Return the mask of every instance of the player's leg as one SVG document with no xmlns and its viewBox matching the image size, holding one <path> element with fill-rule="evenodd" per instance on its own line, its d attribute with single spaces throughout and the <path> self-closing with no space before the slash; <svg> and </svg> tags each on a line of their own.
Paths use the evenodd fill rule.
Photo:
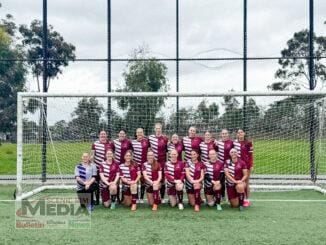
<svg viewBox="0 0 326 245">
<path fill-rule="evenodd" d="M 244 206 L 246 207 L 250 206 L 249 195 L 250 197 L 250 178 L 252 171 L 252 166 L 249 170 L 249 175 L 246 181 L 245 195 Z"/>
<path fill-rule="evenodd" d="M 136 211 L 137 207 L 137 203 L 136 205 L 137 199 L 137 190 L 138 188 L 137 183 L 135 184 L 130 185 L 131 199 L 131 205 L 132 203 L 131 209 L 132 211 Z"/>
<path fill-rule="evenodd" d="M 177 183 L 175 187 L 176 188 L 176 192 L 178 199 L 178 207 L 181 211 L 182 210 L 184 209 L 183 204 L 183 183 Z"/>
<path fill-rule="evenodd" d="M 89 198 L 91 198 L 90 195 L 85 192 L 85 189 L 80 189 L 82 190 L 77 190 L 77 194 L 80 204 L 80 205 L 82 208 L 86 208 L 86 207 L 89 202 Z"/>
<path fill-rule="evenodd" d="M 220 175 L 221 191 L 221 196 L 224 200 L 225 199 L 226 185 L 225 173 L 223 172 L 221 172 Z"/>
<path fill-rule="evenodd" d="M 121 191 L 124 197 L 124 198 L 121 203 L 124 205 L 129 206 L 131 205 L 131 194 L 130 187 L 126 185 L 123 185 L 122 187 L 122 191 Z"/>
<path fill-rule="evenodd" d="M 166 188 L 164 174 L 163 170 L 162 173 L 162 178 L 160 190 L 160 195 L 162 202 L 163 204 L 164 202 L 164 200 Z"/>
<path fill-rule="evenodd" d="M 237 193 L 239 201 L 239 206 L 240 212 L 243 208 L 243 205 L 245 193 L 245 183 L 239 183 L 241 184 L 237 184 L 235 188 L 236 188 Z"/>
<path fill-rule="evenodd" d="M 213 186 L 213 188 L 215 199 L 216 207 L 218 211 L 221 211 L 222 209 L 221 204 L 220 206 L 221 198 L 221 190 L 222 186 L 220 182 L 216 182 Z"/>
<path fill-rule="evenodd" d="M 195 212 L 199 212 L 200 210 L 200 205 L 202 200 L 201 199 L 201 193 L 200 195 L 201 188 L 201 184 L 199 183 L 195 183 L 194 186 L 194 195 L 195 203 L 194 210 Z"/>
<path fill-rule="evenodd" d="M 115 209 L 117 194 L 117 186 L 116 184 L 112 184 L 109 186 L 109 190 L 111 199 L 111 209 Z"/>
<path fill-rule="evenodd" d="M 140 182 L 141 183 L 140 186 L 140 203 L 144 203 L 144 197 L 146 188 L 145 181 L 142 175 Z"/>
<path fill-rule="evenodd" d="M 236 189 L 235 190 L 235 186 L 230 186 L 228 187 L 227 188 L 227 193 L 230 204 L 232 208 L 236 208 L 239 207 L 239 200 Z"/>
<path fill-rule="evenodd" d="M 208 206 L 213 207 L 215 204 L 214 198 L 214 194 L 213 187 L 207 187 L 209 188 L 205 188 L 204 191 L 207 203 Z"/>
<path fill-rule="evenodd" d="M 149 205 L 152 206 L 154 204 L 153 193 L 153 188 L 150 186 L 149 185 L 146 189 L 147 200 Z"/>
<path fill-rule="evenodd" d="M 177 193 L 175 185 L 169 185 L 171 186 L 167 186 L 167 192 L 169 199 L 169 203 L 171 207 L 175 207 L 177 203 Z"/>
<path fill-rule="evenodd" d="M 95 199 L 96 199 L 94 203 L 95 205 L 99 205 L 100 201 L 99 202 L 100 196 L 100 188 L 99 184 L 100 182 L 100 178 L 99 173 L 97 173 L 96 180 L 94 184 L 96 184 L 94 192 L 95 192 Z"/>
<path fill-rule="evenodd" d="M 110 202 L 111 202 L 110 198 L 110 194 L 109 187 L 102 187 L 100 190 L 101 194 L 101 198 L 104 206 L 107 208 L 110 206 Z"/>
<path fill-rule="evenodd" d="M 155 211 L 156 211 L 160 202 L 160 198 L 159 193 L 161 187 L 161 183 L 157 183 L 159 184 L 153 184 L 153 206 L 152 210 Z"/>
</svg>

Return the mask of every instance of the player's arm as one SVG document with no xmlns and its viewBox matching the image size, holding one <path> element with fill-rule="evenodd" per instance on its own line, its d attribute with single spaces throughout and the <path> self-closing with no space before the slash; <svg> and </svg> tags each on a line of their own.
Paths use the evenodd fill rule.
<svg viewBox="0 0 326 245">
<path fill-rule="evenodd" d="M 154 182 L 156 183 L 160 183 L 162 179 L 162 173 L 161 168 L 158 173 L 158 179 L 157 180 L 153 182 L 154 185 Z"/>
<path fill-rule="evenodd" d="M 164 174 L 165 178 L 170 182 L 174 182 L 174 178 L 171 176 L 167 170 L 167 165 L 165 165 L 165 169 Z"/>
<path fill-rule="evenodd" d="M 228 180 L 235 184 L 237 184 L 237 182 L 230 174 L 228 168 L 226 168 L 224 169 L 225 175 L 226 176 Z"/>
<path fill-rule="evenodd" d="M 194 181 L 190 174 L 190 171 L 188 167 L 186 167 L 185 170 L 186 177 L 189 182 L 193 184 L 194 182 Z"/>
<path fill-rule="evenodd" d="M 148 178 L 146 170 L 143 170 L 142 173 L 145 180 L 148 184 L 153 185 L 152 179 L 151 181 L 149 178 Z"/>
<path fill-rule="evenodd" d="M 97 167 L 94 165 L 92 165 L 92 176 L 89 180 L 85 181 L 85 189 L 88 189 L 94 182 L 95 184 L 97 173 Z"/>
<path fill-rule="evenodd" d="M 113 182 L 114 184 L 118 184 L 118 183 L 120 176 L 120 168 L 118 168 L 118 170 L 116 174 L 116 176 Z"/>
<path fill-rule="evenodd" d="M 248 169 L 243 169 L 242 172 L 243 172 L 243 176 L 241 180 L 241 182 L 245 182 L 248 178 L 249 177 L 249 173 Z"/>
<path fill-rule="evenodd" d="M 201 183 L 203 181 L 204 177 L 204 169 L 202 169 L 200 174 L 200 178 L 197 180 L 192 181 L 195 183 Z"/>
<path fill-rule="evenodd" d="M 75 168 L 75 177 L 77 182 L 82 185 L 85 185 L 85 183 L 79 176 L 79 171 L 77 165 Z"/>
<path fill-rule="evenodd" d="M 180 181 L 183 182 L 186 176 L 185 170 L 184 166 L 181 173 Z"/>
</svg>

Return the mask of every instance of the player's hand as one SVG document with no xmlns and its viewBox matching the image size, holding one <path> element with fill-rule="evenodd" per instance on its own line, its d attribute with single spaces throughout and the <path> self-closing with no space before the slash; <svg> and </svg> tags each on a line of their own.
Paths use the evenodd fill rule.
<svg viewBox="0 0 326 245">
<path fill-rule="evenodd" d="M 88 190 L 90 186 L 88 183 L 85 185 L 85 190 Z"/>
</svg>

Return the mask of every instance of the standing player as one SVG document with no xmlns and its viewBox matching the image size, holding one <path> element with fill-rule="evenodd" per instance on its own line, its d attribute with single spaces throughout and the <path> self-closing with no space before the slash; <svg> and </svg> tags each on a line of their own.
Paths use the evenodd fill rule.
<svg viewBox="0 0 326 245">
<path fill-rule="evenodd" d="M 206 165 L 205 178 L 204 182 L 206 199 L 209 206 L 214 206 L 215 203 L 218 211 L 219 211 L 223 210 L 220 204 L 221 198 L 221 190 L 222 186 L 220 181 L 221 175 L 224 169 L 224 163 L 223 163 L 218 160 L 216 151 L 212 148 L 209 152 L 209 161 L 204 163 Z M 214 202 L 214 198 L 215 196 L 215 200 Z"/>
<path fill-rule="evenodd" d="M 164 169 L 164 164 L 166 163 L 167 159 L 167 150 L 168 138 L 164 135 L 162 133 L 162 124 L 160 123 L 156 123 L 154 127 L 155 135 L 150 135 L 149 138 L 151 148 L 153 151 L 156 159 L 161 165 L 161 169 Z M 160 191 L 161 198 L 163 203 L 164 203 L 165 189 L 164 178 L 162 178 L 162 185 Z"/>
<path fill-rule="evenodd" d="M 146 162 L 147 158 L 147 154 L 149 147 L 149 141 L 146 137 L 145 139 L 143 128 L 137 128 L 136 131 L 136 139 L 131 141 L 133 149 L 134 160 L 140 165 L 141 165 Z M 144 196 L 145 190 L 145 185 L 144 180 L 145 179 L 141 178 L 141 184 L 140 203 L 143 203 Z"/>
<path fill-rule="evenodd" d="M 172 207 L 176 206 L 177 202 L 177 198 L 178 200 L 178 206 L 179 210 L 183 210 L 184 209 L 183 202 L 183 190 L 185 175 L 185 164 L 181 161 L 180 161 L 178 157 L 178 153 L 176 149 L 172 149 L 170 152 L 170 160 L 166 163 L 164 171 L 166 182 L 167 187 L 167 191 L 169 198 L 170 204 Z"/>
<path fill-rule="evenodd" d="M 82 155 L 82 163 L 77 164 L 75 168 L 75 176 L 77 183 L 77 194 L 80 201 L 81 207 L 86 207 L 88 211 L 92 211 L 94 209 L 94 205 L 93 194 L 96 188 L 96 182 L 95 184 L 97 173 L 97 169 L 95 165 L 90 162 L 90 157 L 89 153 L 85 152 Z"/>
<path fill-rule="evenodd" d="M 188 199 L 191 205 L 194 206 L 194 211 L 196 212 L 200 212 L 201 196 L 200 192 L 202 187 L 202 182 L 204 179 L 204 174 L 205 166 L 202 162 L 198 161 L 199 155 L 196 150 L 191 150 L 191 159 L 187 161 L 185 169 L 186 175 L 186 188 L 188 196 Z"/>
<path fill-rule="evenodd" d="M 230 151 L 230 159 L 227 160 L 225 164 L 225 169 L 224 169 L 226 177 L 227 177 L 227 191 L 229 202 L 230 200 L 231 207 L 239 207 L 240 212 L 241 211 L 243 210 L 243 206 L 245 187 L 245 183 L 248 176 L 247 164 L 242 160 L 238 157 L 238 153 L 236 149 L 232 148 Z"/>
<path fill-rule="evenodd" d="M 157 161 L 154 156 L 154 152 L 150 149 L 147 154 L 147 162 L 145 162 L 142 166 L 142 173 L 144 177 L 145 182 L 148 201 L 149 205 L 152 205 L 152 209 L 153 211 L 157 211 L 159 203 L 160 203 L 159 190 L 161 186 L 162 174 L 162 170 L 160 165 Z"/>
<path fill-rule="evenodd" d="M 104 207 L 109 207 L 111 204 L 111 209 L 115 209 L 115 205 L 117 194 L 117 186 L 119 181 L 120 169 L 118 164 L 114 162 L 113 155 L 113 150 L 109 149 L 106 154 L 106 161 L 103 162 L 100 166 L 99 175 L 100 173 L 101 183 L 100 181 L 101 196 L 103 203 Z"/>
<path fill-rule="evenodd" d="M 249 180 L 253 169 L 253 145 L 251 140 L 246 139 L 246 134 L 243 129 L 242 130 L 241 128 L 237 130 L 237 139 L 234 143 L 234 146 L 237 150 L 239 154 L 240 159 L 246 162 L 248 169 L 248 177 L 246 180 L 246 187 L 245 194 L 244 207 L 250 206 L 249 196 L 250 194 Z"/>
<path fill-rule="evenodd" d="M 126 133 L 124 129 L 121 129 L 118 134 L 118 139 L 116 139 L 112 142 L 114 142 L 115 152 L 115 161 L 119 164 L 123 163 L 124 161 L 124 157 L 126 153 L 128 150 L 132 150 L 132 146 L 131 141 L 127 138 L 126 137 Z"/>
<path fill-rule="evenodd" d="M 182 161 L 182 153 L 184 149 L 183 144 L 181 140 L 179 140 L 179 136 L 177 134 L 173 134 L 171 138 L 171 140 L 168 144 L 169 159 L 170 161 L 171 151 L 175 149 L 177 151 L 178 155 L 178 161 Z"/>
<path fill-rule="evenodd" d="M 217 147 L 210 131 L 206 131 L 204 137 L 204 141 L 200 143 L 200 147 L 201 157 L 202 162 L 208 162 L 208 154 L 211 149 L 213 149 L 217 150 Z"/>
<path fill-rule="evenodd" d="M 185 152 L 185 161 L 187 161 L 191 159 L 191 151 L 194 150 L 199 153 L 200 151 L 200 143 L 203 141 L 201 137 L 197 136 L 196 135 L 196 128 L 192 126 L 188 128 L 188 136 L 184 137 L 183 140 L 183 144 Z"/>
<path fill-rule="evenodd" d="M 133 161 L 132 151 L 128 150 L 125 154 L 124 159 L 124 163 L 120 164 L 120 176 L 122 181 L 123 187 L 123 196 L 124 194 L 123 204 L 129 206 L 131 205 L 131 209 L 132 211 L 136 211 L 137 207 L 136 200 L 137 202 L 137 184 L 141 177 L 141 173 L 138 164 Z"/>
<path fill-rule="evenodd" d="M 99 140 L 96 141 L 92 144 L 91 149 L 91 155 L 95 164 L 97 168 L 98 173 L 96 178 L 97 186 L 95 193 L 96 200 L 95 204 L 98 205 L 99 203 L 99 194 L 100 196 L 99 181 L 100 181 L 99 170 L 100 165 L 105 159 L 106 152 L 110 149 L 114 151 L 114 142 L 108 139 L 106 131 L 102 130 L 99 133 Z"/>
</svg>

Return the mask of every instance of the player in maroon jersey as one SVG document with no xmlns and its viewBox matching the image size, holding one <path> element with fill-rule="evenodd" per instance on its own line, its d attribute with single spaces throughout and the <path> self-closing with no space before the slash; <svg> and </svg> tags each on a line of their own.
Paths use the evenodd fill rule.
<svg viewBox="0 0 326 245">
<path fill-rule="evenodd" d="M 105 130 L 101 130 L 99 133 L 99 139 L 92 144 L 91 149 L 91 156 L 97 168 L 98 174 L 97 178 L 96 176 L 96 181 L 97 187 L 95 191 L 95 199 L 96 197 L 95 205 L 99 205 L 99 199 L 100 193 L 99 184 L 100 178 L 99 173 L 99 169 L 100 165 L 105 159 L 106 152 L 111 148 L 114 152 L 114 145 L 113 141 L 109 140 L 107 136 L 107 134 Z"/>
<path fill-rule="evenodd" d="M 138 181 L 140 180 L 141 176 L 141 172 L 137 163 L 133 161 L 133 157 L 132 152 L 133 151 L 129 150 L 125 153 L 124 159 L 124 163 L 120 164 L 120 176 L 122 181 L 123 187 L 123 193 L 124 195 L 123 204 L 129 206 L 131 205 L 131 209 L 132 211 L 136 211 L 137 207 L 137 189 Z"/>
<path fill-rule="evenodd" d="M 178 207 L 181 211 L 182 210 L 184 209 L 183 204 L 183 190 L 185 175 L 185 164 L 181 161 L 178 158 L 178 152 L 175 148 L 170 151 L 170 159 L 165 165 L 164 173 L 165 175 L 166 183 L 167 187 L 167 191 L 169 198 L 170 204 L 172 207 L 176 206 L 177 202 L 177 198 L 178 200 Z"/>
<path fill-rule="evenodd" d="M 101 194 L 102 199 L 104 207 L 109 207 L 111 204 L 111 209 L 115 209 L 115 205 L 117 193 L 117 186 L 119 181 L 120 173 L 120 169 L 118 164 L 114 162 L 113 155 L 113 150 L 109 149 L 106 154 L 106 161 L 105 161 L 100 165 L 100 169 L 99 172 L 101 180 L 100 184 Z"/>
<path fill-rule="evenodd" d="M 137 163 L 141 165 L 146 162 L 147 158 L 147 154 L 150 144 L 149 145 L 149 140 L 144 136 L 144 132 L 143 128 L 137 128 L 136 131 L 136 139 L 131 141 L 133 149 L 133 155 L 134 159 Z M 143 177 L 141 179 L 140 198 L 140 203 L 143 203 L 144 196 L 145 190 L 145 183 Z"/>
<path fill-rule="evenodd" d="M 142 166 L 142 173 L 144 177 L 146 187 L 147 197 L 149 205 L 152 205 L 152 209 L 153 211 L 157 211 L 159 203 L 160 203 L 159 190 L 161 188 L 162 172 L 161 166 L 159 162 L 155 159 L 154 154 L 154 152 L 150 149 L 147 154 L 147 162 L 145 162 Z"/>
<path fill-rule="evenodd" d="M 201 158 L 202 162 L 208 162 L 209 158 L 208 159 L 208 154 L 211 149 L 213 149 L 217 150 L 217 145 L 216 147 L 215 141 L 212 137 L 212 133 L 210 131 L 206 131 L 204 135 L 204 141 L 200 143 L 200 148 Z"/>
<path fill-rule="evenodd" d="M 252 172 L 253 168 L 253 146 L 252 141 L 251 141 L 246 138 L 246 134 L 244 130 L 240 128 L 237 131 L 237 139 L 234 143 L 234 147 L 236 148 L 239 154 L 240 159 L 241 159 L 246 162 L 248 169 L 248 177 L 246 180 L 246 186 L 245 195 L 244 206 L 250 206 L 249 196 L 250 194 L 250 188 L 249 184 L 250 176 Z"/>
<path fill-rule="evenodd" d="M 191 159 L 191 151 L 194 150 L 200 153 L 200 143 L 203 141 L 201 137 L 197 136 L 196 135 L 196 128 L 192 126 L 188 128 L 188 136 L 184 137 L 183 138 L 183 143 L 185 154 L 185 161 L 187 161 Z"/>
<path fill-rule="evenodd" d="M 228 159 L 225 163 L 225 167 L 224 169 L 227 180 L 227 191 L 229 202 L 230 200 L 231 207 L 239 207 L 240 212 L 241 211 L 243 210 L 244 192 L 245 192 L 246 180 L 248 177 L 248 173 L 247 164 L 242 160 L 238 157 L 238 153 L 236 149 L 232 148 L 230 151 L 230 159 Z"/>
<path fill-rule="evenodd" d="M 124 129 L 121 129 L 118 134 L 118 139 L 116 139 L 112 142 L 114 142 L 115 150 L 115 161 L 119 164 L 123 163 L 124 161 L 124 156 L 128 150 L 132 150 L 132 145 L 130 140 L 126 137 L 126 133 Z"/>
<path fill-rule="evenodd" d="M 195 150 L 191 150 L 191 159 L 187 161 L 185 169 L 186 175 L 186 188 L 188 196 L 188 199 L 191 205 L 194 206 L 194 211 L 199 213 L 200 209 L 200 205 L 202 201 L 200 192 L 202 187 L 202 181 L 204 180 L 204 176 L 205 166 L 203 163 L 198 160 L 199 156 L 198 152 Z"/>
<path fill-rule="evenodd" d="M 183 144 L 181 140 L 179 140 L 179 136 L 177 134 L 173 134 L 171 137 L 171 141 L 168 144 L 168 146 L 169 158 L 171 154 L 170 154 L 173 149 L 177 150 L 178 156 L 178 161 L 182 161 L 182 153 L 184 149 Z"/>
<path fill-rule="evenodd" d="M 161 164 L 161 169 L 164 169 L 164 164 L 166 163 L 167 159 L 167 150 L 168 140 L 167 136 L 163 135 L 162 132 L 162 124 L 160 123 L 156 123 L 154 127 L 155 134 L 149 136 L 150 145 L 152 150 L 153 150 L 156 160 Z M 164 178 L 162 178 L 162 185 L 160 191 L 161 198 L 163 203 L 164 203 L 165 189 Z"/>
<path fill-rule="evenodd" d="M 216 203 L 216 207 L 218 211 L 222 211 L 222 208 L 220 204 L 221 198 L 221 190 L 222 186 L 220 180 L 221 176 L 221 172 L 223 172 L 224 168 L 224 163 L 223 163 L 218 160 L 216 151 L 212 148 L 209 152 L 208 157 L 209 155 L 209 161 L 204 163 L 206 166 L 205 176 L 204 183 L 204 187 L 207 203 L 210 206 L 214 206 Z"/>
</svg>

